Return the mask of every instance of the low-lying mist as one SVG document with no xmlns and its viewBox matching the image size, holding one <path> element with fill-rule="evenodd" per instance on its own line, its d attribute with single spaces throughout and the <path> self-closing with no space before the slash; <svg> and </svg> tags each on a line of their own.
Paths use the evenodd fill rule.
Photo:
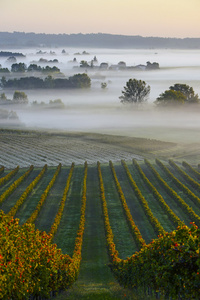
<svg viewBox="0 0 200 300">
<path fill-rule="evenodd" d="M 167 49 L 163 50 L 157 49 L 142 50 L 138 49 L 130 50 L 92 49 L 65 49 L 64 55 L 61 49 L 43 49 L 13 49 L 14 52 L 21 52 L 27 55 L 25 58 L 17 58 L 17 62 L 24 62 L 28 65 L 33 62 L 37 63 L 41 57 L 48 60 L 58 59 L 56 64 L 64 75 L 68 77 L 73 74 L 86 72 L 91 79 L 91 89 L 87 90 L 24 90 L 28 97 L 29 104 L 25 106 L 3 107 L 1 108 L 12 109 L 18 114 L 20 120 L 27 128 L 72 131 L 93 132 L 161 139 L 162 140 L 169 140 L 184 142 L 197 142 L 200 137 L 199 131 L 200 127 L 200 109 L 194 106 L 184 109 L 164 110 L 157 109 L 153 103 L 160 94 L 176 83 L 182 83 L 187 84 L 193 87 L 194 91 L 200 95 L 200 59 L 199 61 L 200 50 L 171 50 Z M 151 88 L 151 92 L 148 100 L 148 104 L 138 109 L 127 107 L 121 104 L 119 98 L 122 90 L 126 83 L 130 78 L 134 78 L 144 80 Z M 144 71 L 128 70 L 112 70 L 90 69 L 78 68 L 82 59 L 89 62 L 96 56 L 98 65 L 103 62 L 114 65 L 121 61 L 125 62 L 127 66 L 145 65 L 147 61 L 154 62 L 158 62 L 160 66 L 159 70 Z M 44 108 L 38 105 L 35 109 L 32 104 L 34 101 L 48 103 L 50 100 L 61 99 L 65 107 L 64 109 Z M 9 67 L 12 65 L 5 60 L 7 59 L 1 57 L 0 60 L 1 67 Z M 13 90 L 2 90 L 8 98 L 12 98 Z M 102 90 L 101 86 L 102 81 L 107 84 L 107 88 Z M 54 66 L 47 61 L 46 65 Z M 76 63 L 72 62 L 76 57 Z M 82 50 L 87 50 L 84 54 Z"/>
<path fill-rule="evenodd" d="M 139 109 L 129 108 L 121 104 L 117 106 L 105 105 L 93 106 L 90 104 L 85 104 L 84 106 L 60 109 L 50 109 L 52 108 L 41 109 L 21 108 L 17 111 L 20 121 L 25 124 L 27 128 L 36 129 L 46 129 L 67 131 L 74 132 L 93 132 L 107 134 L 122 135 L 136 137 L 142 137 L 167 141 L 193 143 L 198 142 L 200 138 L 200 108 L 187 109 L 179 108 L 167 110 L 165 109 L 158 109 L 152 105 L 146 105 Z"/>
</svg>

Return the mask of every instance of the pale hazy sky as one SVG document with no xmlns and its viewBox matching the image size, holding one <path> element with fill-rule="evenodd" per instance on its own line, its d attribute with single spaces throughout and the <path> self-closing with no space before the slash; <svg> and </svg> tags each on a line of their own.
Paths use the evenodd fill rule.
<svg viewBox="0 0 200 300">
<path fill-rule="evenodd" d="M 155 36 L 166 37 L 200 37 L 200 0 L 0 0 L 0 31 L 7 31 L 11 32 L 15 31 L 45 33 L 64 33 L 68 34 L 75 33 L 106 33 L 130 35 Z"/>
</svg>

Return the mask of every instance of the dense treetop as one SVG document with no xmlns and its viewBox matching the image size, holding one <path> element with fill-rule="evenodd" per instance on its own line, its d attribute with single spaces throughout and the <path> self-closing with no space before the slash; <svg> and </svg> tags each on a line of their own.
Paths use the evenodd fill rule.
<svg viewBox="0 0 200 300">
<path fill-rule="evenodd" d="M 177 83 L 172 86 L 169 87 L 169 90 L 167 90 L 160 94 L 158 98 L 156 99 L 155 104 L 159 106 L 171 106 L 187 104 L 195 104 L 199 103 L 199 97 L 197 93 L 196 95 L 193 89 L 193 88 L 188 85 L 184 84 Z"/>
<path fill-rule="evenodd" d="M 89 88 L 91 85 L 91 80 L 87 74 L 83 73 L 84 74 L 76 74 L 68 78 L 62 79 L 64 78 L 58 78 L 54 79 L 53 77 L 49 75 L 43 80 L 42 78 L 36 77 L 30 76 L 32 77 L 25 77 L 17 79 L 10 79 L 6 80 L 6 78 L 2 77 L 0 85 L 4 88 L 8 88 L 27 89 L 35 89 L 39 88 L 44 89 L 57 89 L 61 88 L 65 89 L 74 88 Z"/>
</svg>

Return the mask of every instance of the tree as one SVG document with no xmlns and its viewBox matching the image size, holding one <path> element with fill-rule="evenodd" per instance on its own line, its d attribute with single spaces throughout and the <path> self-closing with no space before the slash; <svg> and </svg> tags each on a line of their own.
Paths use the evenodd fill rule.
<svg viewBox="0 0 200 300">
<path fill-rule="evenodd" d="M 186 100 L 186 97 L 182 92 L 173 90 L 169 89 L 171 90 L 167 90 L 161 94 L 160 95 L 157 99 L 156 98 L 155 104 L 161 106 L 175 106 L 184 104 Z"/>
<path fill-rule="evenodd" d="M 90 66 L 87 61 L 83 60 L 80 62 L 80 67 L 83 68 L 89 68 Z"/>
<path fill-rule="evenodd" d="M 48 73 L 53 72 L 60 72 L 60 69 L 55 66 L 51 67 L 47 66 L 41 70 L 44 72 L 50 72 Z"/>
<path fill-rule="evenodd" d="M 90 88 L 91 84 L 91 80 L 89 76 L 85 73 L 82 74 L 78 73 L 80 74 L 76 74 L 71 77 L 69 77 L 69 87 L 72 88 Z"/>
<path fill-rule="evenodd" d="M 9 69 L 8 68 L 4 68 L 0 67 L 0 73 L 10 73 Z"/>
<path fill-rule="evenodd" d="M 5 101 L 7 100 L 7 98 L 5 94 L 6 93 L 1 93 L 0 96 L 0 100 Z"/>
<path fill-rule="evenodd" d="M 53 77 L 50 75 L 48 75 L 45 79 L 45 87 L 48 88 L 54 88 L 55 84 Z"/>
<path fill-rule="evenodd" d="M 28 99 L 27 95 L 23 92 L 19 91 L 15 91 L 13 97 L 13 102 L 17 103 L 21 103 L 26 104 L 28 103 Z"/>
<path fill-rule="evenodd" d="M 168 89 L 175 91 L 179 91 L 186 97 L 185 102 L 190 103 L 198 103 L 199 101 L 199 97 L 197 93 L 196 95 L 193 89 L 193 88 L 188 85 L 184 84 L 182 84 L 176 83 L 178 84 L 174 84 L 174 86 L 170 86 L 170 88 Z"/>
<path fill-rule="evenodd" d="M 146 64 L 147 64 L 146 69 L 147 70 L 152 70 L 159 69 L 159 64 L 156 62 L 154 62 L 152 63 L 148 61 Z"/>
<path fill-rule="evenodd" d="M 108 88 L 107 87 L 107 83 L 106 82 L 102 82 L 101 84 L 101 88 L 104 89 Z"/>
<path fill-rule="evenodd" d="M 14 111 L 10 111 L 9 114 L 9 119 L 16 119 L 14 120 L 18 119 L 19 119 L 19 118 L 16 112 Z"/>
<path fill-rule="evenodd" d="M 122 96 L 119 97 L 119 98 L 123 104 L 140 104 L 147 100 L 148 97 L 150 93 L 150 86 L 145 84 L 147 83 L 146 82 L 141 80 L 131 79 L 130 78 L 128 82 L 126 82 L 126 86 L 124 86 L 124 90 L 122 92 Z"/>
<path fill-rule="evenodd" d="M 25 72 L 27 69 L 26 65 L 24 64 L 26 63 L 14 63 L 16 64 L 12 64 L 11 69 L 12 72 Z"/>
<path fill-rule="evenodd" d="M 40 71 L 43 69 L 41 67 L 36 64 L 30 64 L 27 70 L 28 72 L 35 71 Z"/>
<path fill-rule="evenodd" d="M 4 109 L 0 109 L 0 122 L 3 118 L 5 121 L 5 119 L 9 120 L 10 119 L 14 120 L 18 120 L 19 118 L 16 112 L 12 111 L 9 111 Z"/>
<path fill-rule="evenodd" d="M 1 87 L 5 87 L 7 80 L 6 82 L 6 77 L 4 76 L 3 75 L 1 81 L 0 85 Z"/>
<path fill-rule="evenodd" d="M 58 108 L 61 109 L 65 107 L 65 106 L 61 99 L 58 99 L 54 100 L 50 100 L 49 103 L 50 107 L 54 108 Z"/>
</svg>

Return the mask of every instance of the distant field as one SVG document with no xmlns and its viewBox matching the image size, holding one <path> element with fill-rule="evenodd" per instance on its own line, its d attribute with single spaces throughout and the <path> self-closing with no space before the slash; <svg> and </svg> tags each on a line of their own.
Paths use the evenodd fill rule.
<svg viewBox="0 0 200 300">
<path fill-rule="evenodd" d="M 42 166 L 46 163 L 50 166 L 55 166 L 59 163 L 69 166 L 73 161 L 77 164 L 83 164 L 86 159 L 89 164 L 96 163 L 98 159 L 102 163 L 111 160 L 115 162 L 122 159 L 129 160 L 133 158 L 140 159 L 144 157 L 151 158 L 158 157 L 164 159 L 173 158 L 179 160 L 186 159 L 197 164 L 200 157 L 199 149 L 200 148 L 198 143 L 185 144 L 177 142 L 170 142 L 159 140 L 155 138 L 156 134 L 148 135 L 152 138 L 129 137 L 125 136 L 104 134 L 88 133 L 70 133 L 55 131 L 46 131 L 14 130 L 0 130 L 0 165 L 3 165 L 7 168 L 13 168 L 18 165 L 25 168 L 31 164 L 38 166 Z"/>
<path fill-rule="evenodd" d="M 199 172 L 198 168 L 187 164 L 183 166 L 170 163 L 154 162 L 150 163 L 140 158 L 131 162 L 113 162 L 113 166 L 107 162 L 101 163 L 101 169 L 105 190 L 105 194 L 110 222 L 114 235 L 114 242 L 119 253 L 119 257 L 124 259 L 139 250 L 137 242 L 131 232 L 122 203 L 121 198 L 113 172 L 115 172 L 117 180 L 122 190 L 133 219 L 146 243 L 157 237 L 160 228 L 165 231 L 173 231 L 180 221 L 188 225 L 193 221 L 200 226 L 200 186 L 198 182 Z M 116 282 L 108 266 L 109 258 L 107 253 L 100 188 L 97 165 L 95 162 L 88 166 L 86 202 L 86 222 L 84 234 L 82 253 L 82 260 L 79 277 L 74 293 L 89 293 L 101 290 L 107 293 L 114 293 Z M 19 218 L 21 224 L 27 221 L 34 212 L 43 193 L 54 175 L 56 168 L 49 165 L 45 173 L 29 195 L 18 205 L 21 196 L 30 184 L 38 175 L 43 168 L 36 166 L 27 177 L 6 197 L 6 192 L 29 168 L 21 168 L 0 186 L 0 209 L 7 213 L 16 206 L 15 217 Z M 70 186 L 59 227 L 53 240 L 63 252 L 72 255 L 81 212 L 81 205 L 84 171 L 84 164 L 75 165 Z M 70 166 L 63 165 L 34 222 L 37 228 L 49 232 L 59 208 L 67 178 L 69 174 Z M 130 180 L 131 176 L 147 202 L 149 207 L 148 212 L 143 202 L 136 195 Z M 145 178 L 149 180 L 164 202 L 153 195 L 152 190 Z M 151 222 L 150 211 L 157 220 L 157 226 Z M 11 170 L 6 170 L 0 174 L 0 178 L 4 178 Z M 176 192 L 176 196 L 171 196 L 170 191 Z M 160 182 L 166 183 L 167 188 Z M 189 197 L 185 194 L 189 190 Z M 171 209 L 169 213 L 167 206 Z M 25 134 L 21 134 L 24 139 Z M 177 182 L 173 177 L 177 177 Z"/>
</svg>

